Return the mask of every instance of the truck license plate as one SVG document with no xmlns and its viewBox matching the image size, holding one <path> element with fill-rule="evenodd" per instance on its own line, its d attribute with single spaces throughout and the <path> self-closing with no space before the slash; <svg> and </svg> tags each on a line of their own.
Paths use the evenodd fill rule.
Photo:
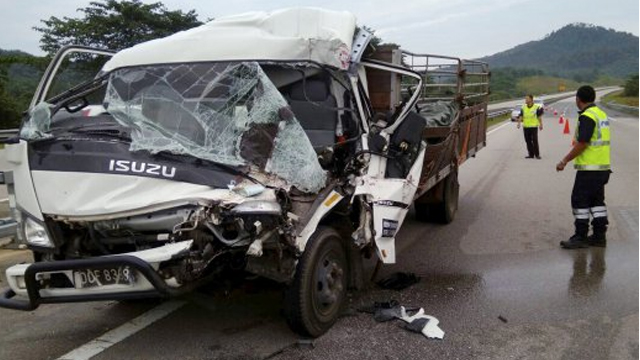
<svg viewBox="0 0 640 360">
<path fill-rule="evenodd" d="M 135 281 L 134 271 L 128 266 L 121 266 L 117 267 L 112 267 L 92 269 L 77 270 L 73 271 L 73 275 L 76 288 L 87 288 L 118 284 L 125 285 L 132 285 Z"/>
</svg>

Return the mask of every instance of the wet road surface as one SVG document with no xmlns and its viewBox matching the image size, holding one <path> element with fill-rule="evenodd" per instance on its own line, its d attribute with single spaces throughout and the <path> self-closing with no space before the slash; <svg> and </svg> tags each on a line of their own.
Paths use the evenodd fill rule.
<svg viewBox="0 0 640 360">
<path fill-rule="evenodd" d="M 487 147 L 461 168 L 460 206 L 455 222 L 446 226 L 416 222 L 411 213 L 398 236 L 398 264 L 381 268 L 378 279 L 398 271 L 412 272 L 421 277 L 420 282 L 402 291 L 383 290 L 373 285 L 350 296 L 349 306 L 336 325 L 325 335 L 311 342 L 302 341 L 288 329 L 281 315 L 281 289 L 266 281 L 253 280 L 237 288 L 206 289 L 178 300 L 177 310 L 108 347 L 93 359 L 488 359 L 638 359 L 638 119 L 610 112 L 612 118 L 614 173 L 606 189 L 610 223 L 607 249 L 562 250 L 557 243 L 571 236 L 573 219 L 569 202 L 574 173 L 571 168 L 557 174 L 555 165 L 569 149 L 570 135 L 564 135 L 557 118 L 547 114 L 540 138 L 542 160 L 526 160 L 523 133 L 512 124 L 491 131 Z M 155 302 L 129 303 L 103 302 L 84 304 L 45 305 L 32 313 L 0 309 L 0 359 L 55 359 L 114 329 L 130 326 L 149 310 L 158 308 Z M 377 324 L 370 315 L 356 310 L 360 306 L 393 299 L 407 306 L 423 307 L 427 313 L 438 318 L 445 333 L 444 340 L 430 340 L 402 329 L 400 320 Z M 28 257 L 25 253 L 0 251 L 0 269 Z M 551 105 L 575 119 L 572 99 Z"/>
</svg>

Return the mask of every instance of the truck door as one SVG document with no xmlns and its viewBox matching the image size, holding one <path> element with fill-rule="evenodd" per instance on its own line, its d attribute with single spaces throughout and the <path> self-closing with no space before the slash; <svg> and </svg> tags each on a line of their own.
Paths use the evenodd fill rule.
<svg viewBox="0 0 640 360">
<path fill-rule="evenodd" d="M 59 94 L 95 77 L 99 72 L 102 67 L 115 53 L 114 51 L 81 46 L 72 45 L 61 48 L 52 59 L 41 79 L 30 104 L 29 110 L 39 103 Z"/>
<path fill-rule="evenodd" d="M 24 122 L 29 119 L 36 105 L 60 94 L 84 82 L 92 80 L 99 72 L 103 65 L 115 52 L 80 46 L 68 46 L 60 49 L 48 66 L 37 87 L 25 117 Z M 0 171 L 4 171 L 8 187 L 13 193 L 8 196 L 12 200 L 10 204 L 16 221 L 20 222 L 23 212 L 39 221 L 43 220 L 39 204 L 33 186 L 28 161 L 27 140 L 17 139 L 11 143 L 6 144 L 3 152 Z M 91 112 L 99 112 L 101 107 L 102 99 L 95 98 L 87 101 L 93 101 L 93 104 L 83 104 L 83 111 L 78 115 L 85 116 L 91 116 Z M 60 112 L 67 111 L 63 108 Z"/>
<path fill-rule="evenodd" d="M 417 90 L 397 106 L 392 114 L 377 114 L 369 121 L 365 144 L 370 157 L 367 173 L 360 177 L 354 195 L 364 195 L 373 213 L 374 238 L 379 258 L 385 263 L 395 263 L 395 236 L 403 222 L 417 190 L 423 163 L 425 147 L 422 141 L 422 131 L 425 125 L 424 120 L 417 114 L 409 110 L 414 107 L 419 94 Z M 368 70 L 387 72 L 389 76 L 404 75 L 415 79 L 417 89 L 421 88 L 422 80 L 419 74 L 401 67 L 373 61 L 366 61 L 361 63 Z M 363 103 L 369 100 L 367 91 L 359 91 Z"/>
</svg>

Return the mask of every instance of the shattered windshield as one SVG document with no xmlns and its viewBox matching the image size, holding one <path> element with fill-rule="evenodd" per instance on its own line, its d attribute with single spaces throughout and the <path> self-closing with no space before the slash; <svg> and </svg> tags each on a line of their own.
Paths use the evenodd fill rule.
<svg viewBox="0 0 640 360">
<path fill-rule="evenodd" d="M 326 174 L 318 162 L 316 153 L 308 137 L 281 94 L 257 62 L 218 62 L 210 63 L 161 65 L 118 69 L 110 74 L 102 109 L 107 111 L 118 123 L 128 129 L 131 139 L 130 151 L 166 152 L 188 155 L 221 164 L 246 167 L 251 171 L 273 174 L 305 192 L 317 192 L 325 186 Z M 43 102 L 32 108 L 30 120 L 24 123 L 20 137 L 30 140 L 50 138 L 53 105 Z"/>
<path fill-rule="evenodd" d="M 236 166 L 245 165 L 277 175 L 305 192 L 317 192 L 325 185 L 326 175 L 318 163 L 316 154 L 303 129 L 289 108 L 286 101 L 256 62 L 158 65 L 116 70 L 111 74 L 104 103 L 105 108 L 118 122 L 131 129 L 131 151 L 145 150 L 154 153 L 165 151 L 178 154 L 186 154 L 218 163 Z"/>
</svg>

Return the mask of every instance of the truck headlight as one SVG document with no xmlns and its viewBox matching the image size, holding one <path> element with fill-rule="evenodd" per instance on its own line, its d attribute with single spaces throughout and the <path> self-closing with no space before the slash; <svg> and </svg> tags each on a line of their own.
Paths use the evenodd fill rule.
<svg viewBox="0 0 640 360">
<path fill-rule="evenodd" d="M 27 217 L 24 223 L 24 228 L 25 236 L 27 243 L 35 246 L 48 247 L 52 248 L 54 245 L 50 239 L 48 235 L 44 226 L 38 223 L 34 220 Z"/>
</svg>

